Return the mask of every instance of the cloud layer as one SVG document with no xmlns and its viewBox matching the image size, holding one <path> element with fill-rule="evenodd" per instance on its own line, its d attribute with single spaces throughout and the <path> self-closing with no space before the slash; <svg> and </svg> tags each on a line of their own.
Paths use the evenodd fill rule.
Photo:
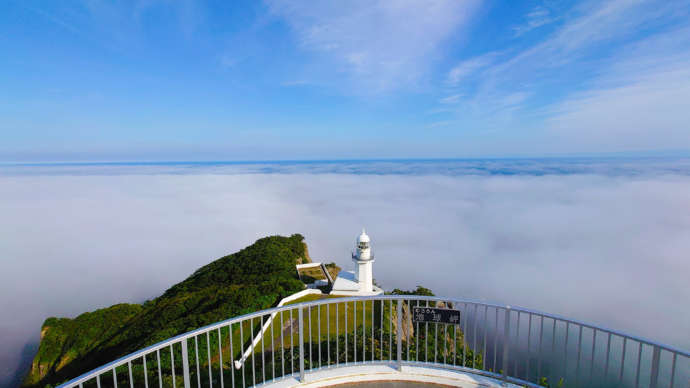
<svg viewBox="0 0 690 388">
<path fill-rule="evenodd" d="M 387 289 L 426 285 L 439 294 L 519 305 L 590 321 L 687 348 L 690 322 L 687 255 L 690 250 L 690 215 L 680 210 L 690 208 L 690 179 L 684 176 L 605 177 L 598 175 L 544 176 L 422 176 L 325 174 L 155 175 L 79 176 L 20 176 L 0 178 L 1 248 L 0 310 L 4 312 L 0 327 L 3 366 L 12 371 L 25 342 L 37 340 L 41 322 L 50 315 L 67 316 L 120 302 L 139 302 L 157 295 L 211 260 L 244 247 L 263 235 L 299 233 L 305 234 L 313 258 L 351 266 L 348 256 L 358 230 L 365 225 L 376 249 L 375 279 Z"/>
</svg>

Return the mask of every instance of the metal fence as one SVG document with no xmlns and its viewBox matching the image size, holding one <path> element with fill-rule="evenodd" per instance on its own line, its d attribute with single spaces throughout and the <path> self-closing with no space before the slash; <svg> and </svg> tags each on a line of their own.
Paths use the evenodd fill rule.
<svg viewBox="0 0 690 388">
<path fill-rule="evenodd" d="M 404 365 L 429 366 L 470 372 L 525 386 L 574 387 L 690 387 L 690 353 L 616 331 L 565 318 L 526 309 L 454 299 L 414 296 L 387 295 L 372 297 L 330 298 L 260 311 L 219 322 L 156 344 L 121 358 L 65 383 L 60 387 L 184 387 L 235 388 L 260 385 L 291 377 L 305 381 L 305 374 L 311 371 L 339 366 L 384 363 L 400 368 Z M 425 323 L 412 322 L 411 309 L 418 306 L 456 309 L 461 312 L 459 324 Z"/>
</svg>

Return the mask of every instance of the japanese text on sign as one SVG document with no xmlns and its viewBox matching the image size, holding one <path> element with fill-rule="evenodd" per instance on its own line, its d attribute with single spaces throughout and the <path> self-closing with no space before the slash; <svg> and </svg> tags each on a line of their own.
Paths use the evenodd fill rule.
<svg viewBox="0 0 690 388">
<path fill-rule="evenodd" d="M 460 321 L 460 311 L 458 310 L 436 308 L 424 307 L 413 307 L 413 322 L 423 322 L 453 324 L 458 324 Z"/>
</svg>

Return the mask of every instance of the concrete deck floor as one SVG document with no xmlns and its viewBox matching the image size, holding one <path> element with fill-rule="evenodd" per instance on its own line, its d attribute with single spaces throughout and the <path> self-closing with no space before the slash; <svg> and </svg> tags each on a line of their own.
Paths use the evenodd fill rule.
<svg viewBox="0 0 690 388">
<path fill-rule="evenodd" d="M 312 372 L 306 374 L 306 382 L 302 383 L 293 377 L 261 386 L 264 388 L 319 388 L 337 385 L 341 388 L 428 388 L 432 386 L 444 386 L 468 388 L 484 387 L 489 388 L 510 387 L 515 388 L 519 387 L 512 384 L 503 385 L 500 381 L 487 377 L 459 371 L 427 367 L 405 366 L 399 371 L 390 365 L 359 365 L 325 369 Z"/>
</svg>

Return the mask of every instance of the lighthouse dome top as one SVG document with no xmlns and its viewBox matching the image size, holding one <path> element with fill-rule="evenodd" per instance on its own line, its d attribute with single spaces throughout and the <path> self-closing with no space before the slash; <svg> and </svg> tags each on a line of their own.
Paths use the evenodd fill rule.
<svg viewBox="0 0 690 388">
<path fill-rule="evenodd" d="M 366 233 L 364 229 L 363 229 L 361 234 L 358 236 L 357 241 L 359 243 L 368 243 L 370 242 L 370 238 Z"/>
</svg>

